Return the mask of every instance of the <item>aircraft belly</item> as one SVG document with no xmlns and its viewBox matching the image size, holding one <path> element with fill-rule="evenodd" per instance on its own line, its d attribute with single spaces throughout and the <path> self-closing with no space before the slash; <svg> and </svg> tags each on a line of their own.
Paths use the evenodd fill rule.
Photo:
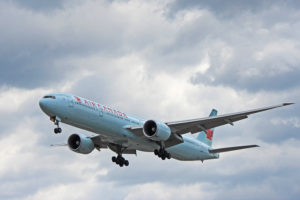
<svg viewBox="0 0 300 200">
<path fill-rule="evenodd" d="M 172 158 L 179 160 L 187 160 L 185 161 L 192 160 L 197 160 L 198 156 L 197 154 L 199 151 L 192 147 L 192 148 L 187 145 L 183 143 L 181 144 L 180 144 L 173 146 L 169 148 L 167 148 L 167 151 L 171 154 Z"/>
<path fill-rule="evenodd" d="M 209 159 L 211 159 L 211 158 L 210 154 L 206 153 L 202 147 L 198 145 L 188 143 L 186 140 L 185 142 L 171 147 L 166 150 L 171 154 L 172 158 L 183 161 L 204 160 Z"/>
</svg>

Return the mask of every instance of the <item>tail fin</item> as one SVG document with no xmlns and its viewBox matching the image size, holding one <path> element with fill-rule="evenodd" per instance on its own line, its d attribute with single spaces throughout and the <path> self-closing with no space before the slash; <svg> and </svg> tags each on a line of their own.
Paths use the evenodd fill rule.
<svg viewBox="0 0 300 200">
<path fill-rule="evenodd" d="M 198 137 L 197 135 L 197 140 L 198 140 L 208 145 L 208 146 L 212 146 L 212 141 L 213 137 L 214 129 L 207 129 L 205 133 L 204 131 L 199 132 Z M 212 109 L 211 113 L 210 113 L 209 117 L 212 117 L 217 115 L 217 111 L 216 109 Z"/>
</svg>

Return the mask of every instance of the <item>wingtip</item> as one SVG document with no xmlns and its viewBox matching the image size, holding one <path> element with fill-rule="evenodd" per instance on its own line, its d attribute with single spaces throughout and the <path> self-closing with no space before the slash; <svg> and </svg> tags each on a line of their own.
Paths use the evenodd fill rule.
<svg viewBox="0 0 300 200">
<path fill-rule="evenodd" d="M 284 103 L 281 105 L 285 106 L 292 105 L 296 103 Z"/>
</svg>

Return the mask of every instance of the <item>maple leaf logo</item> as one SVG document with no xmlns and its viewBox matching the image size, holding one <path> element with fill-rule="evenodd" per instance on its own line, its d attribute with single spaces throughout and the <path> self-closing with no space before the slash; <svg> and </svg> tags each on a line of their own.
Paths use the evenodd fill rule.
<svg viewBox="0 0 300 200">
<path fill-rule="evenodd" d="M 208 140 L 212 141 L 213 133 L 214 132 L 210 129 L 207 129 L 206 132 L 206 136 Z"/>
<path fill-rule="evenodd" d="M 75 99 L 79 102 L 81 102 L 81 99 L 79 97 L 75 96 Z"/>
</svg>

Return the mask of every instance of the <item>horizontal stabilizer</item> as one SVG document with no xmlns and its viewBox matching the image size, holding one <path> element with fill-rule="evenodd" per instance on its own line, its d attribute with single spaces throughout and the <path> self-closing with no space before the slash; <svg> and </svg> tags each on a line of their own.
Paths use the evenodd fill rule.
<svg viewBox="0 0 300 200">
<path fill-rule="evenodd" d="M 245 145 L 247 146 L 242 146 L 228 147 L 224 148 L 214 149 L 209 150 L 209 153 L 221 153 L 231 151 L 239 150 L 248 148 L 259 147 L 258 145 Z"/>
</svg>

